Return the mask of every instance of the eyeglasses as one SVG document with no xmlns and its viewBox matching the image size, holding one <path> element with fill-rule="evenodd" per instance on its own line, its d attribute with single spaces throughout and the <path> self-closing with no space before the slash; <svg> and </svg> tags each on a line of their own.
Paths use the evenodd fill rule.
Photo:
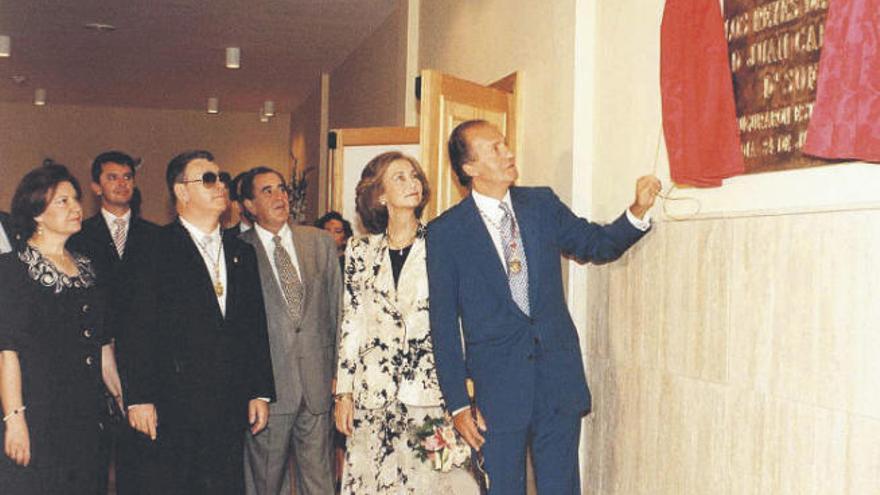
<svg viewBox="0 0 880 495">
<path fill-rule="evenodd" d="M 185 180 L 180 180 L 179 183 L 186 184 L 200 182 L 207 188 L 213 188 L 219 180 L 225 187 L 229 188 L 231 181 L 231 176 L 225 172 L 216 173 L 209 171 L 202 174 L 201 178 Z"/>
</svg>

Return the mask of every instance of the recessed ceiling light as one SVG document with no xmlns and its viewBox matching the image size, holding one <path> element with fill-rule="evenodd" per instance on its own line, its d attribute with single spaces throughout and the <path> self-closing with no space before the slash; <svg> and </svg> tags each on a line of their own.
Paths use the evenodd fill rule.
<svg viewBox="0 0 880 495">
<path fill-rule="evenodd" d="M 16 85 L 21 85 L 27 81 L 27 76 L 21 75 L 14 75 L 9 77 Z"/>
<path fill-rule="evenodd" d="M 7 35 L 0 35 L 0 57 L 7 58 L 11 56 L 11 38 Z"/>
<path fill-rule="evenodd" d="M 94 23 L 88 23 L 83 26 L 86 29 L 101 33 L 107 33 L 115 31 L 117 28 L 112 25 L 104 23 L 92 22 Z"/>
<path fill-rule="evenodd" d="M 240 60 L 241 52 L 239 47 L 226 47 L 226 61 L 225 66 L 230 69 L 240 69 Z"/>
<path fill-rule="evenodd" d="M 36 88 L 34 96 L 34 105 L 39 106 L 46 106 L 46 90 L 42 88 Z"/>
</svg>

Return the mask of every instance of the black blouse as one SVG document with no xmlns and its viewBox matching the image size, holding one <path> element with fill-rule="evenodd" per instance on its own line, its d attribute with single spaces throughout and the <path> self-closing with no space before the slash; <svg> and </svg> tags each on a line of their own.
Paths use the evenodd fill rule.
<svg viewBox="0 0 880 495">
<path fill-rule="evenodd" d="M 412 244 L 401 249 L 397 250 L 389 248 L 389 254 L 391 261 L 393 278 L 396 288 L 398 283 L 401 272 L 410 251 Z"/>
<path fill-rule="evenodd" d="M 73 425 L 92 424 L 97 428 L 104 417 L 103 385 L 101 369 L 101 346 L 108 342 L 103 333 L 103 300 L 95 284 L 95 277 L 89 259 L 74 255 L 79 272 L 77 276 L 69 276 L 60 271 L 34 247 L 27 246 L 22 251 L 0 254 L 0 349 L 17 351 L 21 368 L 23 401 L 29 428 L 32 432 L 32 453 L 35 461 L 64 456 L 66 442 L 79 441 L 76 432 L 84 429 Z"/>
</svg>

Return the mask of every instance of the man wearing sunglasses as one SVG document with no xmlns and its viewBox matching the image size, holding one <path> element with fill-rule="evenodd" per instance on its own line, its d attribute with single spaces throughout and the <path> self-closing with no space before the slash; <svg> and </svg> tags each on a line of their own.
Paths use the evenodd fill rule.
<svg viewBox="0 0 880 495">
<path fill-rule="evenodd" d="M 137 430 L 156 442 L 155 470 L 144 491 L 150 494 L 243 494 L 243 433 L 249 424 L 252 435 L 265 428 L 275 391 L 261 288 L 254 249 L 242 241 L 229 237 L 221 239 L 219 218 L 227 206 L 229 175 L 221 172 L 208 151 L 188 151 L 170 160 L 165 179 L 178 215 L 177 220 L 162 228 L 157 236 L 150 262 L 135 278 L 136 302 L 120 347 L 127 363 L 127 398 L 129 422 Z"/>
</svg>

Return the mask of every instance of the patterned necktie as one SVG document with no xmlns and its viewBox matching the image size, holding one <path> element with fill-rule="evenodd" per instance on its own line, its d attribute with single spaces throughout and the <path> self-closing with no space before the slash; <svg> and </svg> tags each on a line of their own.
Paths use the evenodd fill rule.
<svg viewBox="0 0 880 495">
<path fill-rule="evenodd" d="M 500 232 L 506 265 L 509 285 L 513 299 L 519 307 L 526 315 L 530 314 L 528 274 L 528 268 L 520 234 L 509 206 L 502 201 L 499 206 L 504 213 L 500 221 Z"/>
<path fill-rule="evenodd" d="M 113 241 L 120 259 L 124 253 L 127 236 L 126 223 L 124 219 L 116 218 L 113 222 L 114 226 Z"/>
<path fill-rule="evenodd" d="M 290 257 L 287 251 L 283 246 L 281 237 L 276 235 L 272 238 L 275 245 L 273 256 L 284 296 L 288 304 L 288 310 L 291 316 L 297 321 L 301 316 L 304 294 L 304 288 L 299 278 L 297 270 Z"/>
</svg>

